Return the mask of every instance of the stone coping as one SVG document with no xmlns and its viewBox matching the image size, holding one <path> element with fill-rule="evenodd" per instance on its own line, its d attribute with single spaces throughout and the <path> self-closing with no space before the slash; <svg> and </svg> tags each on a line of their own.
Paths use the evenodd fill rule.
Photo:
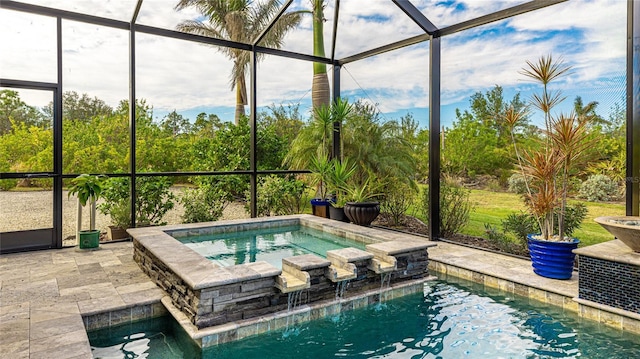
<svg viewBox="0 0 640 359">
<path fill-rule="evenodd" d="M 640 266 L 640 253 L 636 252 L 619 240 L 613 240 L 573 250 L 575 254 L 580 255 L 616 262 L 629 264 L 636 266 Z"/>
<path fill-rule="evenodd" d="M 287 265 L 299 270 L 304 271 L 308 271 L 314 269 L 327 267 L 331 265 L 331 262 L 325 259 L 313 254 L 306 254 L 284 258 L 282 259 L 283 265 Z"/>
<path fill-rule="evenodd" d="M 367 245 L 366 249 L 372 252 L 381 254 L 389 256 L 395 256 L 400 254 L 422 250 L 427 248 L 436 246 L 437 244 L 433 242 L 428 242 L 423 239 L 417 240 L 413 240 L 402 239 L 393 241 L 371 244 Z"/>
<path fill-rule="evenodd" d="M 436 244 L 417 236 L 355 225 L 306 214 L 285 216 L 230 220 L 212 222 L 137 228 L 131 228 L 126 231 L 132 236 L 133 240 L 143 246 L 190 286 L 195 290 L 273 276 L 281 274 L 281 270 L 265 262 L 259 262 L 223 267 L 215 264 L 191 249 L 172 236 L 181 237 L 193 235 L 203 235 L 215 233 L 224 233 L 263 228 L 271 228 L 280 226 L 301 225 L 334 234 L 365 243 L 396 242 L 388 247 L 392 252 L 397 251 L 397 247 L 402 247 L 404 252 L 408 249 L 425 249 Z"/>
<path fill-rule="evenodd" d="M 365 260 L 368 260 L 374 257 L 372 253 L 362 250 L 355 248 L 348 247 L 350 248 L 346 248 L 331 250 L 327 251 L 327 259 L 335 259 L 342 263 L 348 263 Z"/>
</svg>

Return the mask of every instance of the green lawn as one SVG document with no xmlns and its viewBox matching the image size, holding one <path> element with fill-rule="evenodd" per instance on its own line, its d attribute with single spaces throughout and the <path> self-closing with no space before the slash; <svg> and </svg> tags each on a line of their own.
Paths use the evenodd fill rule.
<svg viewBox="0 0 640 359">
<path fill-rule="evenodd" d="M 485 224 L 487 223 L 502 230 L 501 223 L 502 219 L 506 218 L 509 214 L 525 210 L 522 199 L 519 195 L 511 193 L 487 191 L 488 190 L 471 190 L 470 197 L 470 201 L 474 204 L 475 208 L 471 213 L 469 222 L 463 229 L 461 233 L 478 237 L 485 237 Z M 581 201 L 588 208 L 587 216 L 583 222 L 581 228 L 575 231 L 573 236 L 581 240 L 581 246 L 585 246 L 607 241 L 614 237 L 592 219 L 596 217 L 603 216 L 625 215 L 625 206 L 623 202 L 617 202 L 605 203 Z M 424 221 L 426 220 L 418 208 L 415 205 L 408 213 L 416 216 Z"/>
<path fill-rule="evenodd" d="M 511 193 L 494 192 L 483 190 L 471 190 L 470 199 L 476 208 L 472 211 L 469 224 L 463 229 L 462 233 L 475 236 L 483 237 L 485 232 L 484 224 L 488 223 L 501 229 L 501 220 L 511 213 L 520 211 L 525 209 L 522 200 L 518 195 Z M 587 216 L 580 229 L 574 231 L 574 236 L 582 241 L 582 246 L 590 245 L 613 239 L 613 237 L 603 228 L 592 219 L 600 216 L 625 215 L 625 204 L 620 202 L 612 203 L 605 203 L 589 202 L 583 201 L 588 210 Z"/>
</svg>

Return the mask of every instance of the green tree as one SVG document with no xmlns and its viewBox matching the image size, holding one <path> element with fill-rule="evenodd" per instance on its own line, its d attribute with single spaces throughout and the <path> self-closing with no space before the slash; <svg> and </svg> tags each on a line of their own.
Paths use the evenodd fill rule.
<svg viewBox="0 0 640 359">
<path fill-rule="evenodd" d="M 12 90 L 0 90 L 0 135 L 2 135 L 10 132 L 12 128 L 12 119 L 16 123 L 23 123 L 29 126 L 36 126 L 45 128 L 49 128 L 51 122 L 47 116 L 36 107 L 27 105 L 20 97 L 19 92 Z"/>
<path fill-rule="evenodd" d="M 191 125 L 188 119 L 181 115 L 176 112 L 176 110 L 173 110 L 163 118 L 160 124 L 160 128 L 171 136 L 176 137 L 181 134 L 188 134 L 191 130 Z"/>
<path fill-rule="evenodd" d="M 204 16 L 204 21 L 198 20 L 185 20 L 177 25 L 177 30 L 210 37 L 232 40 L 230 41 L 252 44 L 274 17 L 280 9 L 280 2 L 276 0 L 269 0 L 255 3 L 249 0 L 180 0 L 174 9 L 179 10 L 191 7 L 196 9 Z M 248 51 L 231 47 L 215 47 L 233 61 L 233 68 L 231 76 L 231 89 L 236 88 L 236 105 L 235 122 L 239 125 L 240 117 L 245 114 L 245 107 L 248 101 L 245 77 L 249 67 L 251 55 Z M 290 12 L 282 15 L 261 41 L 260 45 L 279 49 L 283 43 L 283 39 L 287 32 L 297 26 L 301 19 L 301 12 Z M 265 54 L 258 54 L 258 59 L 262 58 Z"/>
<path fill-rule="evenodd" d="M 502 86 L 497 85 L 484 93 L 478 92 L 471 96 L 469 110 L 460 111 L 456 108 L 456 119 L 451 128 L 445 130 L 444 135 L 442 155 L 443 159 L 442 164 L 443 172 L 453 176 L 471 177 L 482 174 L 497 175 L 501 181 L 506 181 L 513 167 L 513 159 L 515 155 L 511 146 L 512 141 L 511 134 L 513 133 L 517 140 L 526 142 L 525 147 L 531 146 L 531 140 L 525 140 L 528 136 L 538 137 L 537 131 L 530 123 L 525 104 L 520 98 L 520 94 L 515 94 L 510 101 L 505 100 Z M 512 125 L 513 129 L 507 126 L 503 120 L 509 110 L 522 113 Z"/>
<path fill-rule="evenodd" d="M 11 120 L 10 125 L 11 131 L 0 136 L 0 171 L 25 172 L 48 172 L 53 171 L 53 141 L 52 130 L 21 122 Z"/>
</svg>

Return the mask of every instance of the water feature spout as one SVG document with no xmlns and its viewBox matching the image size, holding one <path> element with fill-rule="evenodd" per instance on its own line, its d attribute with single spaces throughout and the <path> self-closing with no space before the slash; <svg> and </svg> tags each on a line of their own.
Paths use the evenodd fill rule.
<svg viewBox="0 0 640 359">
<path fill-rule="evenodd" d="M 344 293 L 349 284 L 350 280 L 345 280 L 336 283 L 335 300 L 338 301 L 342 299 L 344 295 Z"/>
<path fill-rule="evenodd" d="M 382 273 L 381 276 L 381 283 L 379 295 L 379 303 L 383 303 L 383 293 L 384 293 L 389 289 L 390 285 L 391 278 L 392 272 L 388 272 L 386 273 Z"/>
<path fill-rule="evenodd" d="M 288 293 L 287 302 L 287 308 L 286 325 L 285 332 L 288 332 L 289 328 L 290 320 L 291 324 L 295 323 L 295 311 L 300 304 L 303 290 L 293 291 Z"/>
</svg>

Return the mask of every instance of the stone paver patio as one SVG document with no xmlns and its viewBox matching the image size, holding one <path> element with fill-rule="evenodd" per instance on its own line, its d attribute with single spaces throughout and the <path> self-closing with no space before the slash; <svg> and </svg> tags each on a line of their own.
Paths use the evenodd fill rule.
<svg viewBox="0 0 640 359">
<path fill-rule="evenodd" d="M 91 350 L 85 328 L 92 326 L 90 318 L 102 313 L 108 313 L 129 308 L 133 311 L 138 307 L 160 302 L 163 294 L 139 268 L 132 258 L 132 242 L 102 244 L 99 251 L 80 252 L 73 248 L 4 255 L 0 256 L 0 353 L 7 358 L 92 358 Z M 438 242 L 438 247 L 429 248 L 430 259 L 435 263 L 447 264 L 500 278 L 507 278 L 514 282 L 571 297 L 577 295 L 577 275 L 567 281 L 545 279 L 533 274 L 529 261 L 445 243 Z M 118 321 L 128 320 L 127 316 L 118 316 Z"/>
</svg>

